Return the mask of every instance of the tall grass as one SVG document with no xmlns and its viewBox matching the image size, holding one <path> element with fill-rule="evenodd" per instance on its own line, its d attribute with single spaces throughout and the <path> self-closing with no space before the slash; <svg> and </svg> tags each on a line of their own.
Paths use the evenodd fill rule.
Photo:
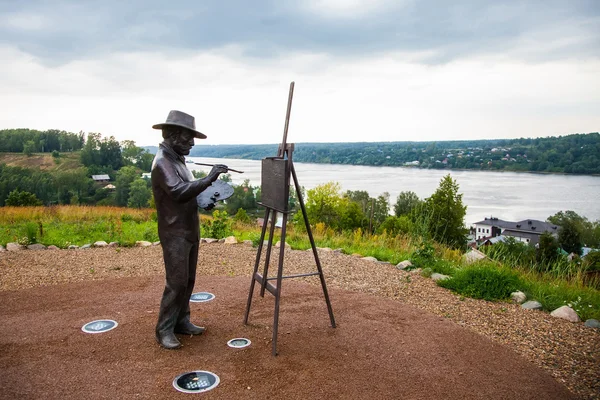
<svg viewBox="0 0 600 400">
<path fill-rule="evenodd" d="M 154 210 L 111 207 L 61 206 L 54 207 L 2 207 L 0 215 L 0 244 L 5 245 L 9 242 L 17 242 L 23 244 L 41 243 L 47 245 L 54 245 L 64 248 L 72 244 L 81 245 L 101 240 L 109 242 L 114 240 L 124 246 L 130 246 L 139 240 L 158 241 Z"/>
</svg>

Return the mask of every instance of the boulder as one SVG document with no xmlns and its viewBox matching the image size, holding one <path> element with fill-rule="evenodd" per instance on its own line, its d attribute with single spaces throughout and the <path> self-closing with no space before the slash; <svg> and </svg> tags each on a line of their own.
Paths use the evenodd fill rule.
<svg viewBox="0 0 600 400">
<path fill-rule="evenodd" d="M 27 249 L 32 250 L 46 250 L 46 246 L 42 244 L 36 243 L 27 246 Z"/>
<path fill-rule="evenodd" d="M 530 310 L 540 310 L 543 308 L 541 303 L 540 303 L 536 301 L 532 300 L 526 302 L 521 305 L 522 308 Z"/>
<path fill-rule="evenodd" d="M 152 243 L 152 246 L 159 246 L 160 245 L 160 241 L 156 241 Z"/>
<path fill-rule="evenodd" d="M 585 321 L 584 326 L 591 328 L 595 328 L 600 329 L 600 321 L 599 321 L 595 319 L 589 319 Z"/>
<path fill-rule="evenodd" d="M 524 293 L 520 291 L 516 291 L 511 293 L 511 299 L 516 303 L 521 304 L 525 302 L 527 298 L 525 294 L 526 293 Z"/>
<path fill-rule="evenodd" d="M 205 238 L 204 241 L 205 243 L 209 244 L 213 243 L 218 242 L 218 240 L 213 238 Z"/>
<path fill-rule="evenodd" d="M 108 245 L 108 247 L 118 247 L 119 245 L 119 243 L 117 242 L 113 242 L 115 241 L 111 242 Z"/>
<path fill-rule="evenodd" d="M 579 316 L 577 314 L 572 308 L 566 305 L 564 305 L 555 310 L 550 313 L 551 316 L 558 318 L 564 319 L 571 322 L 580 322 Z"/>
<path fill-rule="evenodd" d="M 287 243 L 285 243 L 285 250 L 291 250 L 291 246 Z M 281 245 L 281 241 L 278 241 L 277 243 L 276 241 L 275 248 L 279 248 Z"/>
<path fill-rule="evenodd" d="M 408 260 L 406 260 L 401 262 L 396 265 L 396 268 L 403 270 L 412 266 L 412 263 Z"/>
<path fill-rule="evenodd" d="M 95 247 L 107 247 L 108 245 L 108 243 L 104 241 L 97 241 L 92 245 Z"/>
<path fill-rule="evenodd" d="M 69 244 L 68 249 L 77 249 L 80 247 L 76 245 L 70 245 Z"/>
<path fill-rule="evenodd" d="M 58 247 L 54 245 L 50 245 L 46 248 L 49 250 L 59 250 L 59 247 Z"/>
<path fill-rule="evenodd" d="M 85 244 L 81 246 L 80 249 L 88 249 L 92 247 L 92 244 Z"/>
<path fill-rule="evenodd" d="M 235 236 L 230 236 L 226 238 L 225 237 L 224 243 L 227 244 L 237 244 L 238 242 Z"/>
<path fill-rule="evenodd" d="M 438 273 L 432 273 L 431 275 L 431 279 L 437 282 L 438 281 L 448 279 L 450 278 L 450 276 Z"/>
<path fill-rule="evenodd" d="M 479 260 L 487 258 L 485 254 L 478 250 L 474 249 L 472 249 L 472 250 L 464 254 L 462 258 L 464 263 L 469 264 L 473 263 Z"/>
<path fill-rule="evenodd" d="M 25 249 L 25 246 L 23 246 L 17 243 L 11 242 L 12 243 L 7 243 L 6 248 L 7 251 L 17 251 Z"/>
<path fill-rule="evenodd" d="M 135 244 L 136 247 L 148 247 L 152 245 L 152 243 L 148 241 L 136 241 Z"/>
<path fill-rule="evenodd" d="M 220 238 L 222 239 L 218 239 L 218 243 L 224 243 L 225 242 L 225 238 Z"/>
<path fill-rule="evenodd" d="M 375 262 L 379 261 L 377 259 L 377 258 L 370 256 L 366 256 L 368 257 L 362 257 L 362 260 L 370 261 Z"/>
</svg>

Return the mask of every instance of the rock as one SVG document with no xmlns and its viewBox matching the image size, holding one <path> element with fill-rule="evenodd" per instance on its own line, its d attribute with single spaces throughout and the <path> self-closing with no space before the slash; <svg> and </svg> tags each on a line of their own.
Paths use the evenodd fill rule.
<svg viewBox="0 0 600 400">
<path fill-rule="evenodd" d="M 32 250 L 46 250 L 46 246 L 42 244 L 36 243 L 27 246 L 27 249 Z"/>
<path fill-rule="evenodd" d="M 525 294 L 526 293 L 524 293 L 520 291 L 516 291 L 511 293 L 511 299 L 516 303 L 517 303 L 521 304 L 525 302 L 527 298 Z"/>
<path fill-rule="evenodd" d="M 415 268 L 417 269 L 410 270 L 409 273 L 414 274 L 420 274 L 422 272 L 422 268 Z"/>
<path fill-rule="evenodd" d="M 396 268 L 403 270 L 412 266 L 412 263 L 408 260 L 406 260 L 401 262 L 396 265 Z"/>
<path fill-rule="evenodd" d="M 23 246 L 17 243 L 11 242 L 12 243 L 7 243 L 6 248 L 7 251 L 15 251 L 24 250 L 25 248 L 25 246 Z"/>
<path fill-rule="evenodd" d="M 225 238 L 220 238 L 222 239 L 218 239 L 218 243 L 224 243 L 225 242 Z"/>
<path fill-rule="evenodd" d="M 160 245 L 160 241 L 156 241 L 151 244 L 154 246 L 159 246 Z"/>
<path fill-rule="evenodd" d="M 243 244 L 249 246 L 253 246 L 253 244 L 252 240 L 245 240 L 244 239 Z"/>
<path fill-rule="evenodd" d="M 584 326 L 591 328 L 599 328 L 600 330 L 600 321 L 599 321 L 595 319 L 589 319 L 585 321 Z"/>
<path fill-rule="evenodd" d="M 69 244 L 68 249 L 77 249 L 80 247 L 76 245 L 70 245 Z"/>
<path fill-rule="evenodd" d="M 54 245 L 50 245 L 46 248 L 49 250 L 60 250 L 59 247 L 58 247 Z"/>
<path fill-rule="evenodd" d="M 104 241 L 97 241 L 92 245 L 95 247 L 107 247 L 108 245 L 108 243 Z"/>
<path fill-rule="evenodd" d="M 550 313 L 551 316 L 567 320 L 571 322 L 580 322 L 579 316 L 577 314 L 572 308 L 566 305 L 562 306 L 555 310 Z"/>
<path fill-rule="evenodd" d="M 224 243 L 227 244 L 237 244 L 238 242 L 235 236 L 230 236 L 226 238 L 225 237 Z"/>
<path fill-rule="evenodd" d="M 205 237 L 204 242 L 208 244 L 218 242 L 218 240 L 213 238 L 206 238 Z"/>
<path fill-rule="evenodd" d="M 92 247 L 92 245 L 90 244 L 85 244 L 81 246 L 80 249 L 87 249 Z"/>
<path fill-rule="evenodd" d="M 472 250 L 464 254 L 462 258 L 463 260 L 466 264 L 470 264 L 480 260 L 488 257 L 485 254 L 478 250 L 474 249 L 472 249 Z"/>
<path fill-rule="evenodd" d="M 450 278 L 450 276 L 438 273 L 432 273 L 431 275 L 431 279 L 437 282 L 438 281 L 448 279 Z"/>
<path fill-rule="evenodd" d="M 5 246 L 0 245 L 0 252 L 4 252 L 7 250 L 3 247 Z"/>
<path fill-rule="evenodd" d="M 536 301 L 532 300 L 526 302 L 521 305 L 522 308 L 530 310 L 540 310 L 543 308 L 541 303 L 540 303 Z"/>
<path fill-rule="evenodd" d="M 117 242 L 113 242 L 115 241 L 111 242 L 108 245 L 108 247 L 118 247 L 119 245 L 119 243 Z"/>
<path fill-rule="evenodd" d="M 136 247 L 148 247 L 152 245 L 152 243 L 147 241 L 136 241 L 135 244 Z"/>
<path fill-rule="evenodd" d="M 374 257 L 369 256 L 365 257 L 362 257 L 362 260 L 377 262 L 378 260 Z"/>
<path fill-rule="evenodd" d="M 291 250 L 291 246 L 287 243 L 285 243 L 285 250 Z M 279 248 L 281 246 L 281 242 L 279 241 L 277 242 L 276 243 L 274 247 L 276 248 Z"/>
</svg>

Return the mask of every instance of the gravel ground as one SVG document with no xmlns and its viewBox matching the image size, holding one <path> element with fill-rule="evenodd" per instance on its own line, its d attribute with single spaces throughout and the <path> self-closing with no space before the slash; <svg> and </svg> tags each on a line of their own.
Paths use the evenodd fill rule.
<svg viewBox="0 0 600 400">
<path fill-rule="evenodd" d="M 392 299 L 438 315 L 510 348 L 534 364 L 542 368 L 580 397 L 600 399 L 600 331 L 586 328 L 580 323 L 572 323 L 552 317 L 544 312 L 522 310 L 519 305 L 508 303 L 497 303 L 460 297 L 415 273 L 401 271 L 389 264 L 373 262 L 329 251 L 320 251 L 319 255 L 323 266 L 328 287 L 361 292 Z M 159 246 L 143 248 L 112 248 L 77 250 L 54 250 L 7 252 L 0 253 L 0 291 L 9 291 L 56 284 L 124 277 L 161 275 L 163 271 L 162 252 Z M 201 245 L 198 276 L 251 276 L 257 249 L 242 244 L 231 245 L 214 243 Z M 311 251 L 286 251 L 284 274 L 311 272 L 316 270 Z M 275 271 L 278 251 L 274 249 L 270 277 Z M 317 277 L 297 279 L 315 285 L 320 285 Z"/>
</svg>

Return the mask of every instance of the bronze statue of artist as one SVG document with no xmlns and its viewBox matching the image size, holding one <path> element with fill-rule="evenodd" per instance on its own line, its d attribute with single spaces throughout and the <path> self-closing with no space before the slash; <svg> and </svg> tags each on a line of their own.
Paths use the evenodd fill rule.
<svg viewBox="0 0 600 400">
<path fill-rule="evenodd" d="M 161 129 L 164 140 L 160 145 L 153 162 L 151 174 L 152 188 L 158 216 L 158 234 L 162 246 L 166 275 L 166 283 L 161 302 L 156 331 L 156 340 L 163 347 L 169 349 L 177 349 L 182 345 L 174 334 L 197 335 L 202 334 L 205 328 L 194 325 L 190 320 L 190 312 L 189 301 L 194 288 L 200 238 L 198 208 L 196 197 L 218 179 L 220 173 L 227 173 L 227 165 L 215 165 L 206 178 L 195 180 L 186 166 L 184 156 L 188 155 L 194 144 L 194 138 L 205 139 L 205 135 L 196 130 L 194 117 L 182 112 L 174 110 L 169 113 L 165 123 L 154 125 L 153 129 Z"/>
</svg>

